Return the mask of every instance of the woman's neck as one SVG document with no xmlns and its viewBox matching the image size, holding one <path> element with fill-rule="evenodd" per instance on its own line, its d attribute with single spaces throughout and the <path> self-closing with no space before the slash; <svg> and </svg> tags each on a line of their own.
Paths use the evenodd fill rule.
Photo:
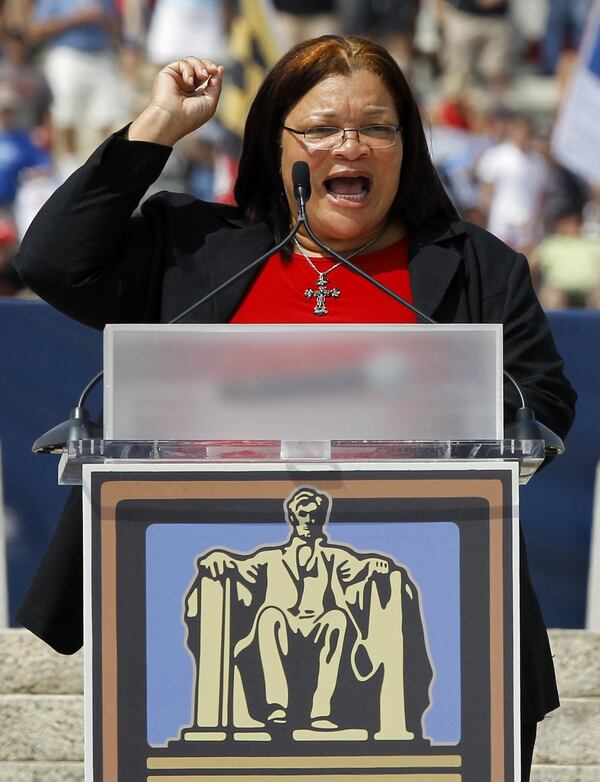
<svg viewBox="0 0 600 782">
<path fill-rule="evenodd" d="M 399 223 L 393 222 L 369 234 L 348 239 L 338 239 L 324 240 L 331 248 L 341 255 L 348 256 L 352 254 L 360 254 L 363 247 L 368 253 L 383 249 L 405 237 L 405 228 Z M 304 232 L 302 227 L 296 236 L 297 242 L 304 251 L 314 257 L 328 257 L 327 253 L 323 250 L 308 236 Z"/>
</svg>

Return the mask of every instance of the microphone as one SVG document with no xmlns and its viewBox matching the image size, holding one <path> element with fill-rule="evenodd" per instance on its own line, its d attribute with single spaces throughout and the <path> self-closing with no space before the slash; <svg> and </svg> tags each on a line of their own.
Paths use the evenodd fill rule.
<svg viewBox="0 0 600 782">
<path fill-rule="evenodd" d="M 308 164 L 304 161 L 296 161 L 292 167 L 292 174 L 293 190 L 298 206 L 298 219 L 306 220 L 306 202 L 310 199 L 311 193 L 310 173 Z"/>
</svg>

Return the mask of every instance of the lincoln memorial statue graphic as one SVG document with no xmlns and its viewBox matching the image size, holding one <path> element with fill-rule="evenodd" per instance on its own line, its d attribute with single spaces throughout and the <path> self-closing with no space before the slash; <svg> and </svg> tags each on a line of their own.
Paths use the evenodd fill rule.
<svg viewBox="0 0 600 782">
<path fill-rule="evenodd" d="M 188 646 L 195 664 L 192 724 L 181 729 L 181 739 L 187 742 L 282 741 L 294 742 L 335 741 L 423 742 L 423 717 L 429 706 L 433 673 L 419 601 L 419 588 L 404 567 L 386 554 L 358 550 L 329 538 L 327 526 L 334 506 L 331 496 L 309 485 L 295 489 L 282 504 L 289 533 L 287 542 L 244 553 L 224 548 L 207 551 L 197 559 L 197 574 L 183 602 Z"/>
</svg>

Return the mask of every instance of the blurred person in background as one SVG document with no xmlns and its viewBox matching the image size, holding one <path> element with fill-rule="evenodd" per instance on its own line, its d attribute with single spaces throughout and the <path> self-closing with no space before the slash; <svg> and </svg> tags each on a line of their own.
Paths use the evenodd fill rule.
<svg viewBox="0 0 600 782">
<path fill-rule="evenodd" d="M 64 174 L 68 174 L 78 163 L 81 151 L 97 142 L 124 120 L 122 113 L 122 102 L 116 97 L 121 89 L 114 44 L 119 34 L 118 18 L 111 0 L 35 0 L 31 13 L 28 34 L 31 42 L 43 47 L 45 74 L 53 94 L 52 115 L 54 147 Z"/>
<path fill-rule="evenodd" d="M 62 179 L 58 176 L 53 166 L 49 163 L 25 170 L 21 176 L 12 211 L 17 231 L 19 241 L 21 240 L 33 219 L 39 210 L 61 183 Z"/>
<path fill-rule="evenodd" d="M 548 0 L 548 14 L 545 33 L 542 43 L 543 71 L 548 75 L 556 74 L 562 54 L 566 50 L 576 51 L 579 46 L 592 0 Z"/>
<path fill-rule="evenodd" d="M 591 197 L 591 190 L 587 181 L 556 161 L 553 157 L 548 144 L 545 151 L 549 170 L 548 180 L 543 205 L 543 218 L 545 231 L 550 234 L 554 229 L 556 222 L 562 214 L 577 214 L 582 215 L 585 208 Z"/>
<path fill-rule="evenodd" d="M 236 205 L 235 197 L 233 192 L 237 175 L 238 159 L 232 138 L 216 119 L 181 140 L 180 145 L 189 166 L 186 191 L 200 199 L 225 204 Z"/>
<path fill-rule="evenodd" d="M 12 27 L 23 29 L 27 24 L 30 9 L 34 0 L 0 0 L 0 31 L 4 31 Z"/>
<path fill-rule="evenodd" d="M 508 74 L 511 64 L 511 31 L 508 0 L 439 0 L 438 8 L 439 20 L 442 33 L 442 46 L 441 57 L 444 73 L 443 77 L 445 92 L 453 93 L 477 80 L 481 81 L 499 95 L 503 94 L 508 84 Z"/>
<path fill-rule="evenodd" d="M 273 4 L 278 13 L 279 19 L 287 37 L 289 45 L 294 45 L 302 41 L 322 35 L 336 33 L 342 28 L 338 17 L 336 0 L 273 0 Z"/>
<path fill-rule="evenodd" d="M 156 72 L 156 66 L 150 62 L 147 56 L 147 40 L 149 25 L 156 0 L 114 0 L 121 24 L 120 44 L 118 54 L 121 86 L 118 98 L 122 101 L 122 113 L 125 118 L 138 113 L 142 109 Z"/>
<path fill-rule="evenodd" d="M 600 185 L 594 184 L 590 184 L 590 196 L 583 209 L 583 220 L 582 231 L 583 235 L 593 237 L 600 237 Z"/>
<path fill-rule="evenodd" d="M 532 271 L 537 278 L 537 286 L 539 300 L 546 309 L 573 307 L 597 307 L 600 302 L 600 239 L 582 236 L 582 216 L 580 211 L 567 211 L 557 216 L 552 232 L 541 242 L 532 255 Z"/>
<path fill-rule="evenodd" d="M 495 112 L 490 110 L 484 97 L 473 91 L 462 90 L 457 96 L 441 96 L 431 102 L 426 108 L 431 125 L 428 137 L 432 159 L 453 202 L 463 217 L 471 222 L 481 226 L 485 225 L 485 217 L 481 212 L 479 200 L 479 185 L 475 175 L 476 167 L 482 154 L 497 142 L 501 120 L 497 120 Z"/>
<path fill-rule="evenodd" d="M 417 19 L 421 4 L 420 0 L 347 0 L 339 5 L 343 27 L 346 33 L 351 35 L 362 34 L 377 41 L 385 46 L 406 73 L 410 73 L 414 54 L 414 43 Z"/>
<path fill-rule="evenodd" d="M 17 246 L 17 235 L 13 221 L 3 215 L 0 219 L 0 297 L 14 296 L 25 288 L 12 264 L 12 260 L 16 252 Z"/>
<path fill-rule="evenodd" d="M 135 44 L 140 49 L 145 48 L 149 22 L 154 4 L 156 0 L 115 0 L 115 5 L 121 19 L 122 30 L 122 34 L 124 41 Z"/>
<path fill-rule="evenodd" d="M 216 148 L 214 143 L 202 137 L 197 133 L 187 146 L 186 151 L 187 158 L 190 163 L 190 171 L 188 175 L 188 182 L 187 191 L 198 199 L 206 201 L 213 201 L 215 189 L 215 168 Z"/>
<path fill-rule="evenodd" d="M 476 173 L 480 184 L 480 208 L 487 217 L 487 229 L 514 249 L 527 254 L 539 241 L 543 232 L 543 202 L 548 184 L 549 172 L 545 159 L 535 148 L 534 142 L 535 138 L 532 123 L 524 116 L 515 115 L 509 120 L 506 140 L 483 153 L 477 167 Z"/>
<path fill-rule="evenodd" d="M 0 209 L 10 212 L 12 210 L 21 176 L 25 170 L 37 167 L 49 165 L 50 159 L 47 153 L 32 142 L 27 132 L 17 128 L 17 114 L 18 96 L 10 89 L 5 86 L 0 88 Z"/>
<path fill-rule="evenodd" d="M 147 60 L 144 44 L 140 43 L 138 39 L 125 37 L 122 41 L 118 54 L 119 60 L 119 68 L 121 83 L 119 93 L 114 98 L 122 101 L 122 114 L 127 117 L 139 113 L 143 107 L 156 72 L 156 67 Z"/>
<path fill-rule="evenodd" d="M 223 59 L 227 46 L 226 35 L 226 23 L 230 0 L 156 0 L 150 20 L 147 39 L 147 52 L 149 60 L 156 65 L 162 66 L 185 55 L 189 51 L 203 50 L 209 58 Z"/>
<path fill-rule="evenodd" d="M 11 27 L 5 30 L 1 38 L 0 81 L 0 88 L 7 87 L 16 94 L 18 101 L 15 109 L 17 127 L 33 133 L 38 143 L 46 146 L 49 142 L 48 119 L 52 96 L 47 82 L 40 68 L 32 60 L 30 47 L 21 28 Z"/>
</svg>

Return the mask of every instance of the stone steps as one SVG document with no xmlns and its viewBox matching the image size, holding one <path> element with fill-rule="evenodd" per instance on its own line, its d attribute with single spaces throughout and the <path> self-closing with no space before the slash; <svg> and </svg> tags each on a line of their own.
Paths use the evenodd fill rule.
<svg viewBox="0 0 600 782">
<path fill-rule="evenodd" d="M 22 763 L 0 762 L 0 782 L 84 782 L 83 762 L 66 763 L 62 762 L 51 763 L 43 762 L 26 762 Z"/>
<path fill-rule="evenodd" d="M 0 635 L 0 782 L 83 782 L 83 658 L 81 653 L 68 657 L 56 654 L 31 634 L 22 630 L 1 630 Z M 600 633 L 569 630 L 553 630 L 550 634 L 562 704 L 561 709 L 546 718 L 539 728 L 531 782 L 600 782 Z"/>
<path fill-rule="evenodd" d="M 551 630 L 550 637 L 562 707 L 548 716 L 540 725 L 533 759 L 532 782 L 600 782 L 600 633 L 580 630 Z"/>
</svg>

